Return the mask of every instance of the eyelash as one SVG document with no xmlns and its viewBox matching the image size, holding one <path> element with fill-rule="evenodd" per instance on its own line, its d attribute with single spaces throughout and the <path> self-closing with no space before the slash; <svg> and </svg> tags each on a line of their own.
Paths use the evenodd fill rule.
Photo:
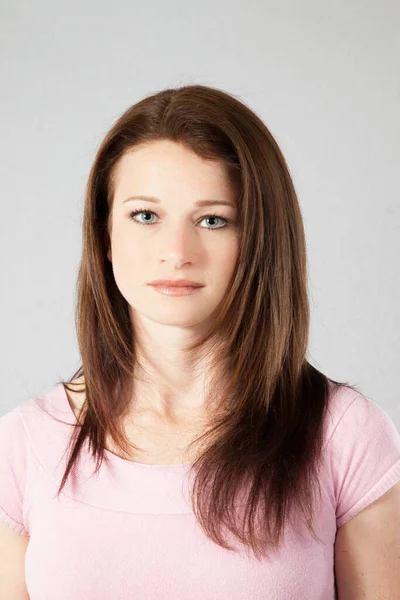
<svg viewBox="0 0 400 600">
<path fill-rule="evenodd" d="M 143 209 L 138 209 L 136 210 L 131 212 L 129 216 L 130 219 L 135 223 L 146 226 L 152 225 L 155 223 L 145 223 L 135 220 L 134 217 L 136 215 L 142 213 L 157 214 L 152 211 L 147 210 Z M 212 213 L 214 214 L 209 214 L 204 216 L 201 220 L 211 217 L 215 217 L 219 219 L 221 219 L 226 222 L 223 226 L 216 228 L 218 229 L 206 228 L 210 231 L 214 231 L 224 229 L 229 225 L 230 221 L 227 219 L 218 215 L 219 214 Z"/>
</svg>

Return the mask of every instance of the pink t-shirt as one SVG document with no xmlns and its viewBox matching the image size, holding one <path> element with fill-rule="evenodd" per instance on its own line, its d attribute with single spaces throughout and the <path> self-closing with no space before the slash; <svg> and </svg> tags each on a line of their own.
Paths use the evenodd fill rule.
<svg viewBox="0 0 400 600">
<path fill-rule="evenodd" d="M 400 436 L 390 417 L 378 404 L 347 387 L 332 396 L 324 427 L 324 458 L 320 475 L 323 499 L 316 512 L 315 531 L 324 544 L 297 535 L 294 531 L 287 530 L 281 551 L 260 562 L 240 549 L 236 554 L 223 549 L 207 538 L 196 521 L 190 505 L 187 465 L 146 465 L 125 460 L 108 451 L 109 463 L 104 462 L 98 474 L 91 477 L 95 464 L 87 445 L 79 464 L 79 476 L 69 479 L 59 499 L 56 494 L 67 460 L 65 453 L 70 427 L 53 419 L 74 423 L 75 418 L 62 385 L 58 384 L 47 393 L 24 402 L 0 418 L 0 520 L 19 533 L 30 537 L 25 560 L 26 582 L 30 600 L 267 600 L 333 600 L 335 596 L 334 571 L 334 542 L 337 529 L 392 487 L 400 478 Z"/>
</svg>

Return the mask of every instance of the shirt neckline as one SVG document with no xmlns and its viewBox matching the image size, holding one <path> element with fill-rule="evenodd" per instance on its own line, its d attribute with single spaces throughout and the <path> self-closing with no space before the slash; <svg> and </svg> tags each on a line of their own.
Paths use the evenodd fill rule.
<svg viewBox="0 0 400 600">
<path fill-rule="evenodd" d="M 176 515 L 193 513 L 191 495 L 193 473 L 190 469 L 190 465 L 181 464 L 163 465 L 152 465 L 126 460 L 106 450 L 100 468 L 96 473 L 96 461 L 86 438 L 59 497 L 61 503 L 65 503 L 67 497 L 84 504 L 103 509 L 126 513 L 156 515 L 163 514 Z M 20 406 L 20 412 L 33 454 L 35 458 L 52 483 L 51 495 L 58 490 L 70 455 L 67 451 L 73 430 L 72 426 L 77 423 L 77 419 L 69 403 L 63 384 L 59 383 L 49 391 Z"/>
</svg>

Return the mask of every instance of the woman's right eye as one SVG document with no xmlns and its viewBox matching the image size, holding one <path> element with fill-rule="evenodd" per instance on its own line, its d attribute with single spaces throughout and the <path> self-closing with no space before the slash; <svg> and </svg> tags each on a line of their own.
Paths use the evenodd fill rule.
<svg viewBox="0 0 400 600">
<path fill-rule="evenodd" d="M 132 211 L 129 216 L 130 219 L 138 223 L 144 225 L 151 224 L 153 223 L 144 223 L 134 218 L 136 215 L 140 213 L 145 214 L 156 214 L 151 211 L 145 210 L 141 209 L 143 210 L 137 209 L 139 210 Z"/>
</svg>

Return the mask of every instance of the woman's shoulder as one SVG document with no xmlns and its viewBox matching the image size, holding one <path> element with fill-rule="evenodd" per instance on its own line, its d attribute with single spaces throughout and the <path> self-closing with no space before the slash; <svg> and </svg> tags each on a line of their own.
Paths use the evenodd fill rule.
<svg viewBox="0 0 400 600">
<path fill-rule="evenodd" d="M 331 484 L 331 494 L 335 506 L 338 526 L 343 524 L 358 512 L 389 489 L 400 478 L 400 435 L 390 415 L 381 405 L 364 394 L 349 386 L 344 386 L 337 389 L 330 397 L 324 450 L 325 465 Z"/>
</svg>

